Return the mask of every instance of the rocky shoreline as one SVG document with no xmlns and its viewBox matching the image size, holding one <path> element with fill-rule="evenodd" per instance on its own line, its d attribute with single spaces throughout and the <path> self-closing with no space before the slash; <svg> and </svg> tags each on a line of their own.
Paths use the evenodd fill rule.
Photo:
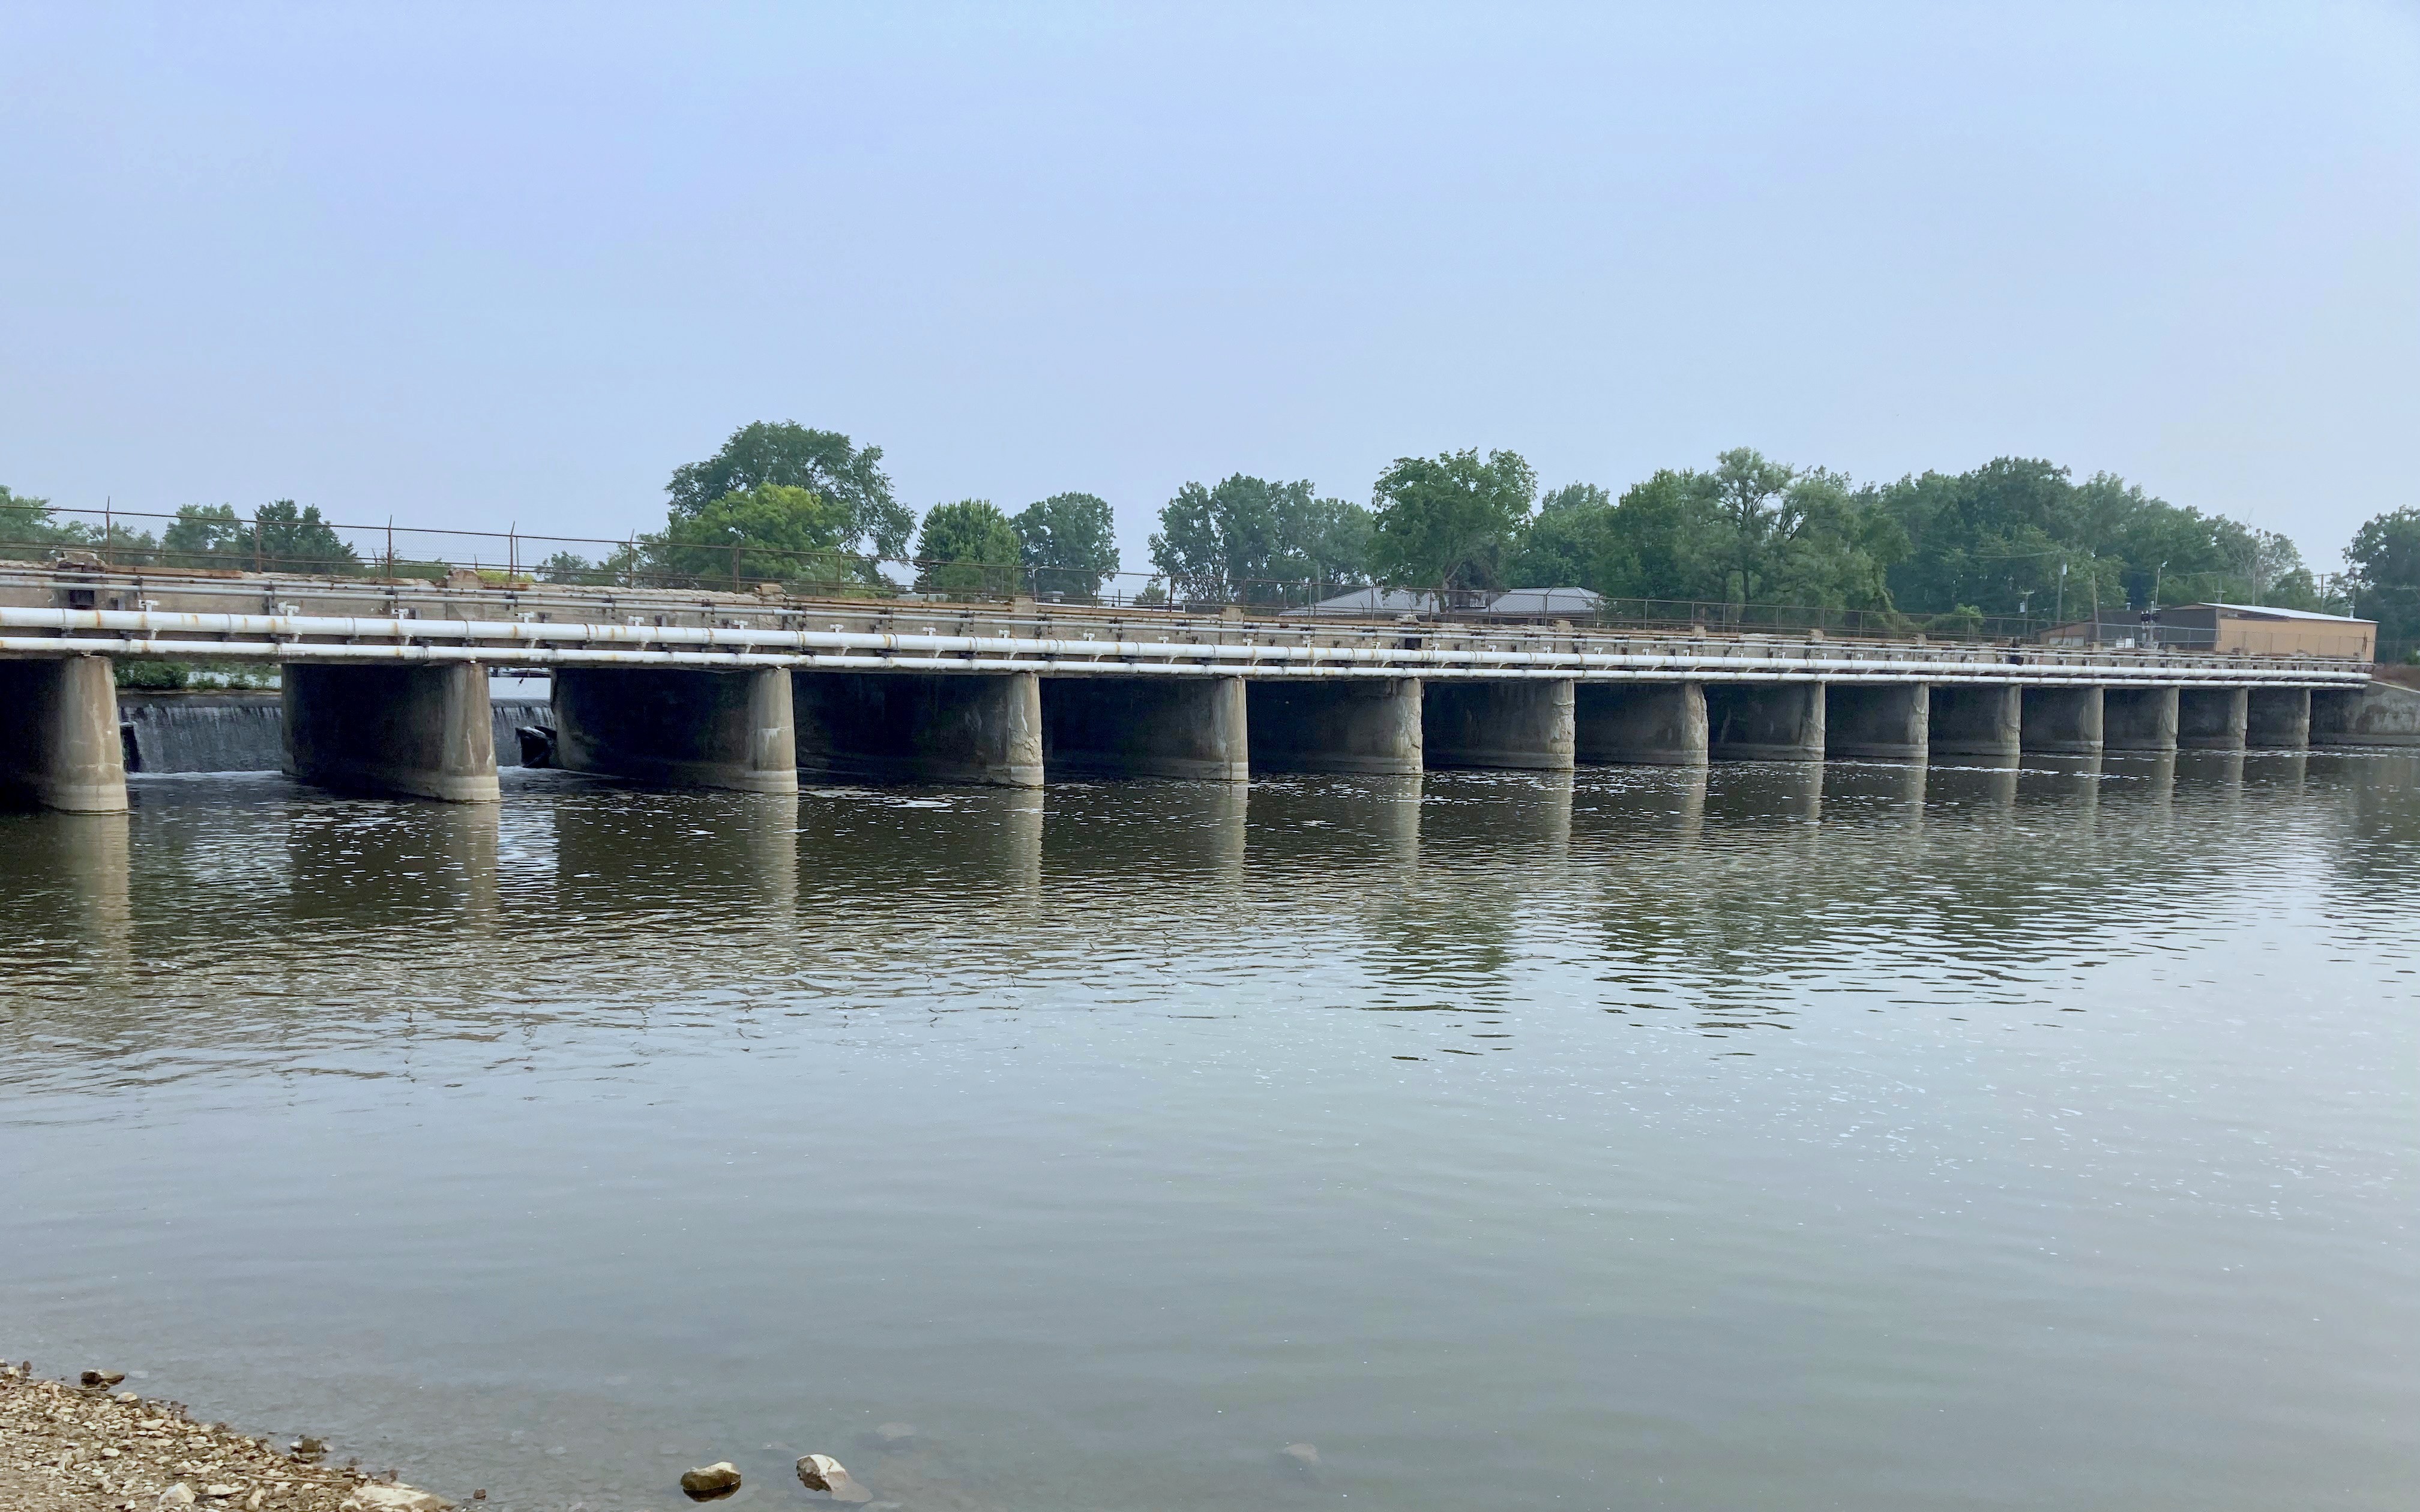
<svg viewBox="0 0 2420 1512">
<path fill-rule="evenodd" d="M 455 1504 L 427 1492 L 345 1466 L 324 1466 L 318 1442 L 306 1438 L 283 1448 L 219 1423 L 194 1422 L 182 1405 L 116 1389 L 124 1379 L 116 1372 L 87 1370 L 71 1380 L 41 1379 L 28 1363 L 0 1365 L 0 1506 L 14 1512 L 156 1512 L 160 1509 L 237 1512 L 443 1512 Z"/>
</svg>

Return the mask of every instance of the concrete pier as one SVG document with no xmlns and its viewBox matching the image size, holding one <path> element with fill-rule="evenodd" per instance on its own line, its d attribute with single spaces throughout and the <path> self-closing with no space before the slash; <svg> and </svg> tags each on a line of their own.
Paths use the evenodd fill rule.
<svg viewBox="0 0 2420 1512">
<path fill-rule="evenodd" d="M 1709 760 L 1709 729 L 1703 685 L 1693 683 L 1667 684 L 1584 684 L 1576 686 L 1575 700 L 1575 761 L 1583 764 L 1702 765 Z"/>
<path fill-rule="evenodd" d="M 1246 686 L 1241 678 L 1130 678 L 1080 676 L 1042 679 L 1039 684 L 1043 767 L 1051 776 L 1158 777 L 1232 782 L 1249 780 Z"/>
<path fill-rule="evenodd" d="M 1710 755 L 1714 760 L 1821 762 L 1825 750 L 1825 691 L 1821 682 L 1772 684 L 1714 684 L 1705 687 Z"/>
<path fill-rule="evenodd" d="M 2051 685 L 2024 687 L 2022 693 L 2021 741 L 2024 752 L 2067 755 L 2099 755 L 2104 748 L 2102 688 L 2096 687 Z"/>
<path fill-rule="evenodd" d="M 1929 699 L 1929 748 L 1932 758 L 1956 758 L 1963 762 L 2012 765 L 2019 760 L 2022 748 L 2022 688 L 2013 685 L 1939 685 L 1931 687 Z"/>
<path fill-rule="evenodd" d="M 1569 771 L 1575 766 L 1575 682 L 1566 678 L 1499 683 L 1430 679 L 1423 684 L 1421 719 L 1423 762 L 1430 768 L 1465 767 Z"/>
<path fill-rule="evenodd" d="M 2245 744 L 2252 748 L 2285 749 L 2306 749 L 2310 744 L 2311 695 L 2307 688 L 2247 688 Z"/>
<path fill-rule="evenodd" d="M 1923 684 L 1859 684 L 1837 682 L 1825 686 L 1824 750 L 1829 756 L 1923 763 L 1929 757 L 1930 689 Z"/>
<path fill-rule="evenodd" d="M 2173 752 L 2179 746 L 2179 690 L 2175 687 L 2110 687 L 2102 689 L 2102 728 L 2105 751 Z"/>
<path fill-rule="evenodd" d="M 553 699 L 558 764 L 568 770 L 619 778 L 658 785 L 779 794 L 797 792 L 796 743 L 789 673 L 777 669 L 725 671 L 641 668 L 565 668 L 554 673 Z"/>
<path fill-rule="evenodd" d="M 970 675 L 797 671 L 792 675 L 798 719 L 798 764 L 806 772 L 876 779 L 1032 788 L 1042 785 L 1045 771 L 1043 700 L 1038 674 L 1024 672 Z"/>
<path fill-rule="evenodd" d="M 1256 771 L 1293 771 L 1417 777 L 1423 769 L 1422 685 L 1420 679 L 1341 679 L 1311 681 L 1252 681 L 1247 684 L 1248 727 L 1251 767 Z"/>
<path fill-rule="evenodd" d="M 339 791 L 457 802 L 494 802 L 501 798 L 493 746 L 493 723 L 486 668 L 471 662 L 398 666 L 291 662 L 281 667 L 281 704 L 284 770 L 298 780 Z"/>
<path fill-rule="evenodd" d="M 106 656 L 80 656 L 49 660 L 0 661 L 0 797 L 21 804 L 74 812 L 118 812 L 128 807 L 113 667 Z"/>
<path fill-rule="evenodd" d="M 2248 704 L 2245 688 L 2203 688 L 2187 687 L 2179 690 L 2178 744 L 2181 748 L 2195 749 L 2241 750 L 2245 748 Z"/>
</svg>

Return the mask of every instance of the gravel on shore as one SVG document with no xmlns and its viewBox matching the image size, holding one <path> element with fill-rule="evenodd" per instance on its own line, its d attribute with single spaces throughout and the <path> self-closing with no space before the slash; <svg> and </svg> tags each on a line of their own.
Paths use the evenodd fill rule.
<svg viewBox="0 0 2420 1512">
<path fill-rule="evenodd" d="M 84 1385 L 37 1378 L 28 1365 L 0 1365 L 0 1506 L 11 1512 L 141 1512 L 187 1507 L 206 1512 L 436 1512 L 452 1504 L 433 1495 L 373 1478 L 350 1468 L 322 1466 L 221 1424 L 194 1423 L 180 1404 L 145 1399 L 109 1384 Z"/>
</svg>

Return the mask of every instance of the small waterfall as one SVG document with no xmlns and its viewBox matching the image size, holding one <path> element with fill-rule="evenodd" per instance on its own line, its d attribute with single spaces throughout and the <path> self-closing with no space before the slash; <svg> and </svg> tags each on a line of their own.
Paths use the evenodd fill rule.
<svg viewBox="0 0 2420 1512">
<path fill-rule="evenodd" d="M 281 696 L 274 692 L 151 694 L 120 692 L 119 710 L 131 769 L 152 773 L 274 771 L 283 764 Z"/>
<path fill-rule="evenodd" d="M 521 765 L 520 743 L 517 732 L 522 726 L 551 726 L 554 723 L 551 702 L 546 699 L 511 698 L 495 700 L 493 703 L 493 733 L 495 759 L 499 767 Z"/>
<path fill-rule="evenodd" d="M 120 690 L 119 710 L 130 771 L 169 773 L 276 771 L 283 765 L 281 696 L 276 692 L 150 693 Z M 518 727 L 553 723 L 550 701 L 524 697 L 494 701 L 491 706 L 495 757 L 499 767 L 521 764 Z"/>
</svg>

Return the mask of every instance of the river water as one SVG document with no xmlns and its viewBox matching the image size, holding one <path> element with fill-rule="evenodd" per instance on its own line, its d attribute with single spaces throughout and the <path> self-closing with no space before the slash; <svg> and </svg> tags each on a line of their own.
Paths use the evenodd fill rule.
<svg viewBox="0 0 2420 1512">
<path fill-rule="evenodd" d="M 2009 773 L 1869 764 L 1341 779 L 1053 786 L 1047 794 L 830 788 L 791 800 L 649 793 L 515 770 L 496 809 L 339 800 L 265 776 L 136 778 L 131 817 L 0 816 L 0 1350 L 60 1372 L 100 1364 L 249 1427 L 323 1433 L 344 1457 L 494 1507 L 674 1508 L 679 1470 L 732 1458 L 752 1505 L 800 1504 L 789 1459 L 826 1451 L 903 1508 L 2405 1508 L 2420 1494 L 2419 800 L 2411 753 L 2148 759 Z"/>
</svg>

